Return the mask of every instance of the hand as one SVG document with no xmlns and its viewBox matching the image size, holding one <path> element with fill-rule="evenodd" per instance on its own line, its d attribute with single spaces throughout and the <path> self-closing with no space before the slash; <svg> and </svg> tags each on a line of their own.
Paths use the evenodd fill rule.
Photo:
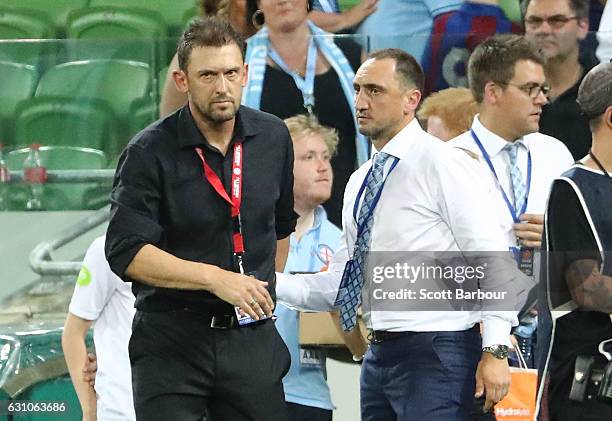
<svg viewBox="0 0 612 421">
<path fill-rule="evenodd" d="M 485 412 L 492 408 L 494 404 L 502 400 L 508 392 L 510 384 L 510 371 L 507 359 L 498 359 L 489 353 L 483 352 L 482 357 L 478 365 L 476 376 L 476 384 L 475 397 L 482 397 L 486 392 L 486 398 L 483 410 Z"/>
<path fill-rule="evenodd" d="M 97 359 L 96 355 L 92 353 L 87 353 L 87 360 L 83 368 L 83 380 L 89 383 L 93 388 L 95 385 L 95 379 L 97 371 Z"/>
<path fill-rule="evenodd" d="M 544 217 L 540 214 L 522 214 L 519 218 L 523 223 L 514 224 L 513 227 L 516 235 L 519 239 L 521 245 L 528 247 L 541 248 L 541 242 L 542 238 Z"/>
<path fill-rule="evenodd" d="M 513 349 L 517 349 L 518 345 L 518 342 L 515 336 L 516 335 L 511 334 L 510 337 L 510 341 Z"/>
<path fill-rule="evenodd" d="M 214 274 L 211 279 L 213 285 L 211 292 L 223 300 L 238 307 L 255 320 L 260 320 L 260 318 L 266 316 L 271 317 L 274 306 L 272 299 L 266 288 L 269 284 L 248 276 L 233 272 L 218 269 Z"/>
<path fill-rule="evenodd" d="M 377 4 L 379 0 L 363 0 L 359 3 L 346 12 L 349 18 L 348 21 L 350 22 L 349 26 L 354 26 L 358 24 L 368 16 L 373 13 L 377 10 Z"/>
</svg>

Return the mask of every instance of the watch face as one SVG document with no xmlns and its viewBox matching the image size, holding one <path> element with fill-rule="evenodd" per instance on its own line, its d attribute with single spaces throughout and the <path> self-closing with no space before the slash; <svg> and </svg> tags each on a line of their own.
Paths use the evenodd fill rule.
<svg viewBox="0 0 612 421">
<path fill-rule="evenodd" d="M 499 359 L 502 359 L 507 358 L 509 349 L 508 346 L 502 345 L 492 345 L 494 346 L 484 348 L 483 351 L 486 352 L 490 353 L 495 357 Z"/>
</svg>

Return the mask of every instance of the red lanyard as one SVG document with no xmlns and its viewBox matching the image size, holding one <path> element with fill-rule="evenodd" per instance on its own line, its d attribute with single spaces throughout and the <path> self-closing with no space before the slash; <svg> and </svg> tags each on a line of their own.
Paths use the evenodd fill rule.
<svg viewBox="0 0 612 421">
<path fill-rule="evenodd" d="M 233 244 L 234 254 L 239 257 L 239 263 L 241 267 L 241 257 L 245 250 L 242 231 L 240 212 L 242 193 L 242 174 L 243 150 L 241 141 L 235 141 L 233 149 L 232 176 L 231 183 L 231 200 L 226 191 L 222 183 L 217 175 L 207 163 L 201 148 L 197 147 L 195 149 L 202 162 L 204 170 L 205 177 L 215 190 L 231 207 L 231 214 L 233 221 Z"/>
</svg>

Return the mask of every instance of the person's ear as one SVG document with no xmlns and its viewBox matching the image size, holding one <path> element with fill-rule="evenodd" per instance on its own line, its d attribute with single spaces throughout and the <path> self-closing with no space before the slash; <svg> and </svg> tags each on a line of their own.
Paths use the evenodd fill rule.
<svg viewBox="0 0 612 421">
<path fill-rule="evenodd" d="M 174 81 L 176 87 L 178 91 L 182 93 L 186 93 L 189 91 L 189 87 L 188 80 L 186 73 L 181 70 L 174 70 L 172 73 L 172 77 Z"/>
<path fill-rule="evenodd" d="M 405 93 L 404 110 L 404 114 L 414 114 L 420 102 L 422 95 L 421 91 L 415 88 L 409 90 Z"/>
<path fill-rule="evenodd" d="M 490 81 L 485 84 L 483 92 L 483 103 L 494 105 L 498 103 L 501 92 L 501 87 L 493 81 Z"/>
<path fill-rule="evenodd" d="M 578 28 L 577 34 L 577 38 L 581 41 L 585 39 L 588 34 L 589 30 L 589 19 L 587 18 L 582 18 L 576 20 Z"/>
</svg>

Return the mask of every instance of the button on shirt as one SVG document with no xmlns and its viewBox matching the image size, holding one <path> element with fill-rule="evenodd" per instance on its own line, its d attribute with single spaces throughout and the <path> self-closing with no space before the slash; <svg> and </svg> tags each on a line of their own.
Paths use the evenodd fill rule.
<svg viewBox="0 0 612 421">
<path fill-rule="evenodd" d="M 471 127 L 487 152 L 498 177 L 499 184 L 495 179 L 481 152 L 469 131 L 453 139 L 449 144 L 456 147 L 466 149 L 478 156 L 483 174 L 482 179 L 490 192 L 493 203 L 496 218 L 507 239 L 508 247 L 517 245 L 513 226 L 514 222 L 502 195 L 502 188 L 512 202 L 512 184 L 510 174 L 510 168 L 507 152 L 503 149 L 509 142 L 484 127 L 476 115 Z M 553 137 L 539 133 L 531 133 L 515 141 L 522 143 L 523 147 L 518 148 L 517 164 L 525 183 L 527 182 L 528 152 L 531 151 L 532 167 L 531 181 L 526 213 L 535 214 L 544 214 L 548 197 L 553 180 L 558 177 L 573 164 L 572 155 L 564 144 Z"/>
<path fill-rule="evenodd" d="M 423 131 L 415 118 L 385 145 L 382 151 L 400 160 L 388 178 L 373 216 L 371 251 L 421 251 L 508 251 L 507 245 L 491 207 L 487 191 L 476 181 L 480 176 L 478 163 L 466 153 L 451 147 Z M 346 189 L 343 213 L 343 235 L 340 248 L 334 257 L 329 271 L 312 275 L 299 275 L 301 289 L 289 284 L 297 281 L 289 275 L 278 275 L 277 292 L 280 300 L 306 310 L 325 311 L 332 308 L 346 262 L 353 253 L 357 229 L 352 213 L 357 194 L 371 165 L 369 161 L 353 174 Z M 445 312 L 439 311 L 372 311 L 364 312 L 364 319 L 369 329 L 391 331 L 458 331 L 468 329 L 483 319 L 483 346 L 498 344 L 509 344 L 510 327 L 517 324 L 515 311 L 494 312 L 464 311 Z M 514 281 L 514 276 L 523 276 L 517 272 L 507 273 L 509 285 Z M 395 159 L 389 159 L 386 164 L 385 178 Z M 366 284 L 364 294 L 369 292 Z"/>
<path fill-rule="evenodd" d="M 233 143 L 237 140 L 243 140 L 243 181 L 241 215 L 246 252 L 244 262 L 246 272 L 254 272 L 257 278 L 268 282 L 274 298 L 274 262 L 277 239 L 287 238 L 294 229 L 297 217 L 293 210 L 293 153 L 292 142 L 286 127 L 279 118 L 241 106 L 237 114 L 233 139 L 225 156 L 209 145 L 198 129 L 187 105 L 175 113 L 155 123 L 136 135 L 123 153 L 119 162 L 111 198 L 112 205 L 106 243 L 106 254 L 112 270 L 124 280 L 131 281 L 124 272 L 138 251 L 146 244 L 151 244 L 182 259 L 211 264 L 230 271 L 237 271 L 233 255 L 232 233 L 233 227 L 229 204 L 223 200 L 204 176 L 202 163 L 195 150 L 196 145 L 202 148 L 207 162 L 229 191 L 232 171 Z M 205 312 L 233 314 L 233 307 L 207 291 L 191 291 L 153 287 L 134 280 L 133 287 L 136 297 L 136 306 L 139 310 L 152 311 L 191 305 Z"/>
</svg>

